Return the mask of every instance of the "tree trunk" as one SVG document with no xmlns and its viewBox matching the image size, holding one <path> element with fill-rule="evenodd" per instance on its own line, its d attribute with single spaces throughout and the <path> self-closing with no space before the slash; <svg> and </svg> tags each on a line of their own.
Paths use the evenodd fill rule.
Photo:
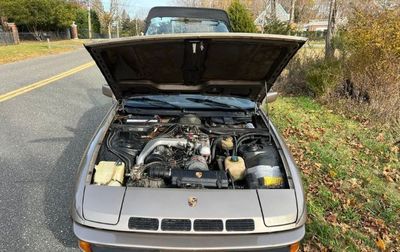
<svg viewBox="0 0 400 252">
<path fill-rule="evenodd" d="M 111 33 L 111 23 L 109 23 L 108 26 L 108 36 L 110 40 L 112 38 Z"/>
<path fill-rule="evenodd" d="M 116 23 L 116 30 L 117 34 L 116 35 L 118 39 L 120 37 L 119 30 L 119 20 L 117 20 Z"/>
<path fill-rule="evenodd" d="M 92 33 L 91 18 L 91 10 L 90 1 L 88 1 L 88 37 L 91 41 L 92 37 Z"/>
<path fill-rule="evenodd" d="M 289 24 L 290 24 L 294 23 L 294 18 L 295 8 L 296 0 L 291 0 L 291 6 L 290 11 Z"/>
<path fill-rule="evenodd" d="M 271 18 L 272 20 L 276 20 L 277 16 L 276 15 L 276 0 L 271 0 Z"/>
<path fill-rule="evenodd" d="M 262 28 L 261 33 L 264 33 L 265 29 L 266 22 L 268 17 L 267 16 L 268 0 L 264 0 L 264 5 L 265 3 L 264 8 L 265 16 L 263 17 L 262 24 Z"/>
<path fill-rule="evenodd" d="M 329 14 L 328 21 L 328 27 L 325 42 L 325 59 L 329 59 L 334 57 L 334 51 L 333 42 L 332 40 L 334 35 L 336 22 L 336 17 L 337 7 L 336 0 L 330 0 Z"/>
<path fill-rule="evenodd" d="M 135 35 L 138 36 L 139 34 L 138 22 L 138 18 L 135 18 Z"/>
<path fill-rule="evenodd" d="M 41 41 L 42 40 L 40 34 L 40 33 L 37 29 L 36 24 L 32 24 L 34 25 L 27 25 L 28 31 L 33 34 L 34 38 L 39 41 Z"/>
</svg>

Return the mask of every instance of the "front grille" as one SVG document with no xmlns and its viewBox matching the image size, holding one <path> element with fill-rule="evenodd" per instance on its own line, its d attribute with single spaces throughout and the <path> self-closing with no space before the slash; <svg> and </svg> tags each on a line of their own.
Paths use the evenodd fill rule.
<svg viewBox="0 0 400 252">
<path fill-rule="evenodd" d="M 159 220 L 155 218 L 144 218 L 136 217 L 132 217 L 129 219 L 128 226 L 130 229 L 143 230 L 157 230 L 159 225 Z"/>
<path fill-rule="evenodd" d="M 223 221 L 221 220 L 200 219 L 199 219 L 198 219 L 194 221 L 194 230 L 197 231 L 222 231 L 223 229 Z"/>
<path fill-rule="evenodd" d="M 191 221 L 188 219 L 163 219 L 161 222 L 161 230 L 166 231 L 190 231 L 191 229 Z"/>
<path fill-rule="evenodd" d="M 253 219 L 231 219 L 226 221 L 226 230 L 229 231 L 253 231 L 255 228 Z"/>
</svg>

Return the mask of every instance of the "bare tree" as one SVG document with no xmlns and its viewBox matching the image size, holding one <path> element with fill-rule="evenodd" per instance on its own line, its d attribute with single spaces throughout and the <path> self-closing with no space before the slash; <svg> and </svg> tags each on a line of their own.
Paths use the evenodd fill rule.
<svg viewBox="0 0 400 252">
<path fill-rule="evenodd" d="M 229 7 L 233 0 L 174 0 L 173 3 L 180 6 L 197 7 L 216 8 L 223 9 L 227 10 Z M 259 13 L 260 9 L 264 10 L 263 2 L 259 0 L 238 0 L 247 7 L 252 13 L 255 18 Z"/>
<path fill-rule="evenodd" d="M 103 26 L 107 28 L 109 40 L 110 39 L 112 38 L 111 34 L 112 26 L 113 22 L 117 20 L 118 22 L 119 10 L 119 0 L 110 0 L 109 10 L 105 10 L 101 0 L 93 0 L 92 4 L 93 8 L 96 12 L 98 15 Z"/>
<path fill-rule="evenodd" d="M 271 18 L 272 20 L 276 20 L 277 19 L 276 10 L 276 0 L 270 0 L 271 8 Z"/>
<path fill-rule="evenodd" d="M 328 28 L 325 41 L 325 58 L 328 59 L 333 57 L 334 55 L 333 38 L 335 31 L 336 22 L 337 4 L 336 0 L 330 0 L 329 11 L 328 24 Z"/>
<path fill-rule="evenodd" d="M 400 2 L 397 0 L 374 0 L 375 5 L 383 9 L 392 9 L 400 7 Z"/>
<path fill-rule="evenodd" d="M 116 25 L 116 34 L 117 38 L 121 37 L 120 36 L 120 26 L 122 18 L 123 11 L 126 10 L 121 6 L 127 6 L 125 0 L 113 0 L 115 1 L 114 5 L 115 12 L 114 21 Z"/>
<path fill-rule="evenodd" d="M 290 24 L 294 23 L 294 16 L 295 10 L 296 0 L 291 0 L 290 12 L 289 23 Z"/>
<path fill-rule="evenodd" d="M 186 6 L 191 7 L 203 7 L 204 1 L 200 0 L 201 1 L 197 0 L 175 0 L 175 3 L 178 5 Z"/>
<path fill-rule="evenodd" d="M 193 7 L 201 7 L 214 8 L 227 9 L 231 3 L 233 1 L 231 0 L 174 0 L 175 4 L 184 6 Z M 241 0 L 241 2 L 243 2 L 247 5 L 249 5 L 253 1 L 255 0 Z"/>
</svg>

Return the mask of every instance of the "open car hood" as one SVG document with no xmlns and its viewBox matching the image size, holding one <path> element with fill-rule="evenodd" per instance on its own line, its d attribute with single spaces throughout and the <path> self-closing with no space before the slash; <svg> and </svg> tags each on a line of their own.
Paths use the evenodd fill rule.
<svg viewBox="0 0 400 252">
<path fill-rule="evenodd" d="M 242 33 L 198 33 L 196 34 L 174 34 L 151 36 L 146 36 L 89 44 L 85 46 L 97 64 L 118 100 L 125 99 L 137 95 L 160 94 L 193 94 L 216 95 L 243 97 L 256 101 L 262 100 L 265 95 L 265 84 L 270 89 L 278 76 L 293 56 L 306 41 L 306 38 L 289 36 Z"/>
</svg>

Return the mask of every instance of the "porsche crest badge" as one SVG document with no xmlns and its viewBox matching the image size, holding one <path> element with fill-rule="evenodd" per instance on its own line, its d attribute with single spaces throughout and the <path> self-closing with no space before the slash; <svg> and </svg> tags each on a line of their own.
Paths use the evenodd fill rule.
<svg viewBox="0 0 400 252">
<path fill-rule="evenodd" d="M 191 207 L 195 207 L 197 205 L 198 199 L 196 197 L 192 196 L 188 198 L 188 205 Z"/>
</svg>

